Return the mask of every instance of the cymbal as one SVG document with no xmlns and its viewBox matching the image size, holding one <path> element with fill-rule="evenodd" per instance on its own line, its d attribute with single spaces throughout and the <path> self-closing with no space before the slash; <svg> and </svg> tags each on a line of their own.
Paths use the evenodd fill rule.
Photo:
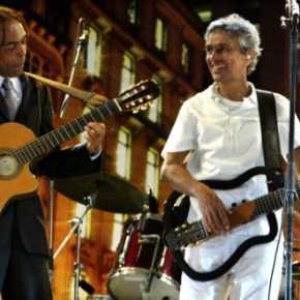
<svg viewBox="0 0 300 300">
<path fill-rule="evenodd" d="M 54 188 L 61 193 L 75 201 L 85 205 L 89 204 L 87 198 L 89 195 L 94 196 L 95 199 L 92 207 L 102 210 L 117 213 L 124 213 L 133 214 L 140 213 L 148 207 L 148 201 L 147 196 L 123 178 L 116 176 L 100 173 L 93 173 L 88 175 L 58 179 L 54 180 Z"/>
</svg>

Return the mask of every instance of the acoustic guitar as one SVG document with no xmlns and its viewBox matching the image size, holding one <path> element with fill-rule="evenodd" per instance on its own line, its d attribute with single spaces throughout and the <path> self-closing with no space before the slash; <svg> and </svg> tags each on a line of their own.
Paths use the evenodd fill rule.
<svg viewBox="0 0 300 300">
<path fill-rule="evenodd" d="M 12 122 L 0 125 L 0 212 L 10 200 L 21 199 L 25 196 L 32 194 L 38 189 L 38 182 L 34 175 L 30 172 L 29 163 L 35 159 L 47 154 L 63 143 L 71 139 L 84 131 L 84 128 L 89 122 L 102 121 L 111 116 L 118 113 L 129 111 L 137 112 L 141 109 L 147 109 L 152 101 L 159 95 L 159 88 L 152 80 L 146 80 L 139 83 L 119 95 L 118 97 L 108 101 L 96 107 L 88 113 L 76 119 L 37 138 L 31 130 L 21 124 Z"/>
</svg>

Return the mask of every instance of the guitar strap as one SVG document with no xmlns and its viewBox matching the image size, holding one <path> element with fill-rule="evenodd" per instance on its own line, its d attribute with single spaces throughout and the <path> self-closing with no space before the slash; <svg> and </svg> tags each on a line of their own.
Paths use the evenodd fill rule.
<svg viewBox="0 0 300 300">
<path fill-rule="evenodd" d="M 268 186 L 270 191 L 274 190 L 284 185 L 284 180 L 282 166 L 282 160 L 280 152 L 280 146 L 278 129 L 277 122 L 276 106 L 274 97 L 273 93 L 266 91 L 261 90 L 257 90 L 258 104 L 260 119 L 262 138 L 263 151 L 264 153 L 265 167 L 268 169 L 274 170 L 274 176 L 267 175 L 268 181 Z"/>
<path fill-rule="evenodd" d="M 265 163 L 265 167 L 257 167 L 250 171 L 254 175 L 261 174 L 265 174 L 267 178 L 269 191 L 271 191 L 283 186 L 284 184 L 279 138 L 277 123 L 276 105 L 273 93 L 261 90 L 257 90 L 258 104 L 261 128 L 263 150 Z M 228 260 L 220 267 L 209 272 L 198 272 L 189 266 L 184 259 L 183 254 L 181 250 L 172 250 L 172 253 L 178 266 L 192 279 L 200 281 L 208 281 L 217 278 L 226 273 L 251 246 L 271 242 L 276 236 L 278 232 L 278 224 L 274 213 L 269 213 L 267 217 L 269 224 L 270 232 L 266 235 L 257 236 L 249 239 L 242 243 Z M 163 219 L 165 231 L 164 237 L 169 230 L 173 230 L 176 226 L 181 225 L 186 219 L 189 208 L 189 197 L 178 192 L 174 191 L 167 200 L 165 204 Z M 204 182 L 212 187 L 218 185 L 218 188 L 228 189 L 232 187 L 222 183 L 213 181 Z M 180 204 L 176 204 L 180 198 Z"/>
</svg>

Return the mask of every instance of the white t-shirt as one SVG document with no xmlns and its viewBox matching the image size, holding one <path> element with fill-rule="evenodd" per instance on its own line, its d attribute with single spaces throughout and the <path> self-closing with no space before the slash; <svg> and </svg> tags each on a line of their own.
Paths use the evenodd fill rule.
<svg viewBox="0 0 300 300">
<path fill-rule="evenodd" d="M 254 167 L 264 165 L 262 142 L 257 96 L 254 85 L 250 84 L 252 89 L 251 95 L 238 102 L 228 100 L 219 95 L 214 85 L 212 85 L 202 92 L 198 93 L 183 103 L 179 113 L 163 150 L 162 156 L 169 152 L 192 151 L 187 164 L 187 168 L 196 180 L 210 179 L 229 180 Z M 269 233 L 269 227 L 264 215 L 253 221 L 235 229 L 228 235 L 214 238 L 202 244 L 202 249 L 212 250 L 217 246 L 218 255 L 220 255 L 220 245 L 225 246 L 224 251 L 230 253 L 235 250 L 237 245 L 252 236 Z M 233 203 L 239 204 L 244 199 L 251 200 L 267 193 L 266 177 L 262 174 L 252 178 L 237 188 L 230 190 L 217 190 L 215 191 L 229 209 Z M 288 151 L 289 119 L 289 102 L 284 96 L 274 93 L 276 105 L 281 152 L 285 158 Z M 201 219 L 201 213 L 197 199 L 191 197 L 191 204 L 188 218 L 189 222 Z M 295 118 L 295 136 L 294 143 L 295 147 L 300 146 L 300 124 L 298 118 Z M 280 224 L 279 212 L 277 216 Z M 231 244 L 229 248 L 225 245 Z"/>
</svg>

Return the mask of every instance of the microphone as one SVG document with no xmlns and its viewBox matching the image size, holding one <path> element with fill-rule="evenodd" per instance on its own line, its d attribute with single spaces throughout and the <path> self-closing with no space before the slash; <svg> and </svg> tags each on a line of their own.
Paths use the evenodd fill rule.
<svg viewBox="0 0 300 300">
<path fill-rule="evenodd" d="M 79 44 L 80 43 L 83 43 L 86 47 L 87 41 L 88 43 L 89 33 L 89 25 L 88 27 L 87 23 L 84 18 L 80 18 L 78 22 L 79 22 L 79 32 L 81 32 L 81 34 L 78 39 Z"/>
<path fill-rule="evenodd" d="M 75 51 L 75 53 L 71 70 L 68 85 L 71 86 L 74 78 L 75 73 L 78 63 L 81 51 L 82 51 L 83 46 L 85 49 L 88 43 L 89 35 L 89 27 L 86 22 L 84 18 L 80 18 L 78 22 L 77 39 L 77 43 Z M 60 118 L 64 118 L 65 117 L 68 106 L 68 104 L 70 99 L 70 95 L 66 94 L 63 100 L 60 111 Z"/>
<path fill-rule="evenodd" d="M 296 21 L 296 23 L 298 23 L 299 11 L 299 6 L 296 0 L 288 0 L 286 4 L 286 9 L 288 16 L 292 21 Z"/>
</svg>

